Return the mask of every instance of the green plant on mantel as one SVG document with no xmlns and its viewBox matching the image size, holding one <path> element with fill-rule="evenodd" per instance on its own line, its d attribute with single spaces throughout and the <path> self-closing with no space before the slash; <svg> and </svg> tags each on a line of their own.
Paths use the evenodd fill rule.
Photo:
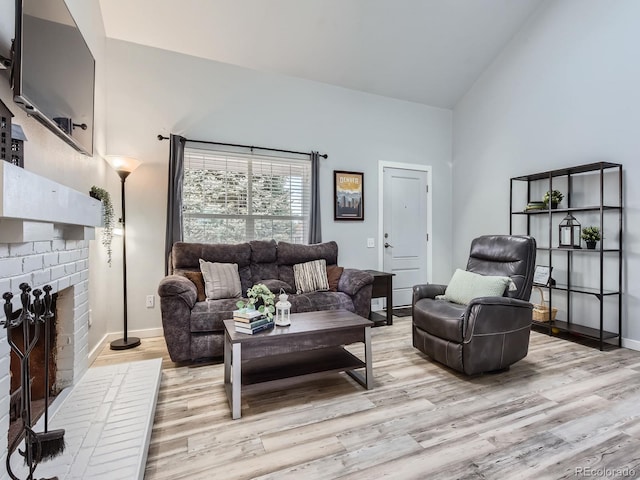
<svg viewBox="0 0 640 480">
<path fill-rule="evenodd" d="M 112 243 L 114 223 L 114 211 L 109 192 L 96 186 L 92 186 L 90 190 L 90 196 L 102 202 L 102 207 L 103 221 L 104 225 L 101 240 L 102 245 L 107 249 L 107 262 L 109 266 L 111 266 L 112 258 Z"/>
</svg>

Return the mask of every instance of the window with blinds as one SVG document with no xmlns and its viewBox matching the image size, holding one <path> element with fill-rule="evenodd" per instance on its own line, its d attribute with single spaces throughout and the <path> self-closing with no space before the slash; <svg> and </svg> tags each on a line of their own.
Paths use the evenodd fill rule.
<svg viewBox="0 0 640 480">
<path fill-rule="evenodd" d="M 183 204 L 183 237 L 185 242 L 226 243 L 235 243 L 257 239 L 271 239 L 296 243 L 307 243 L 308 233 L 311 174 L 311 162 L 280 157 L 235 153 L 198 149 L 187 147 L 184 153 Z"/>
</svg>

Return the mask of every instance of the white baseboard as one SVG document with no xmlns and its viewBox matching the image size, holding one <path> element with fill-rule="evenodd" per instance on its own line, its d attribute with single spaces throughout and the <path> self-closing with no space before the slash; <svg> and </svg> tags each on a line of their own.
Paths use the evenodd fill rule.
<svg viewBox="0 0 640 480">
<path fill-rule="evenodd" d="M 638 351 L 640 351 L 640 341 L 630 339 L 622 338 L 622 347 Z"/>
<path fill-rule="evenodd" d="M 148 329 L 131 331 L 131 334 L 141 338 L 164 337 L 164 331 L 162 327 L 156 327 L 154 328 L 150 328 Z"/>
<path fill-rule="evenodd" d="M 156 328 L 145 329 L 137 330 L 128 330 L 128 336 L 134 336 L 140 338 L 149 338 L 156 337 L 165 335 L 161 326 Z M 119 338 L 123 338 L 123 332 L 115 332 L 106 334 L 107 342 L 110 342 Z"/>
<path fill-rule="evenodd" d="M 90 351 L 88 360 L 89 366 L 90 367 L 96 359 L 99 354 L 103 349 L 106 346 L 108 334 L 105 334 L 102 338 L 91 351 Z"/>
</svg>

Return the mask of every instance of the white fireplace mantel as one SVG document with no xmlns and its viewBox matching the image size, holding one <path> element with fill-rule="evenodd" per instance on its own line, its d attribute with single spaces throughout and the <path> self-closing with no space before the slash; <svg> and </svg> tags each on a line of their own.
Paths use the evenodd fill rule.
<svg viewBox="0 0 640 480">
<path fill-rule="evenodd" d="M 50 240 L 54 239 L 75 240 L 88 240 L 94 238 L 94 228 L 101 225 L 101 202 L 89 196 L 46 178 L 8 163 L 0 160 L 0 243 L 18 243 Z"/>
</svg>

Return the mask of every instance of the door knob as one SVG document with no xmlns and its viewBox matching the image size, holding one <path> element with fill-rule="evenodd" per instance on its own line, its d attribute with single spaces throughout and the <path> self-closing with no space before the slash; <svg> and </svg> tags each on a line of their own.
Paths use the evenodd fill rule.
<svg viewBox="0 0 640 480">
<path fill-rule="evenodd" d="M 393 248 L 393 246 L 387 242 L 385 242 L 384 245 L 385 248 Z"/>
</svg>

